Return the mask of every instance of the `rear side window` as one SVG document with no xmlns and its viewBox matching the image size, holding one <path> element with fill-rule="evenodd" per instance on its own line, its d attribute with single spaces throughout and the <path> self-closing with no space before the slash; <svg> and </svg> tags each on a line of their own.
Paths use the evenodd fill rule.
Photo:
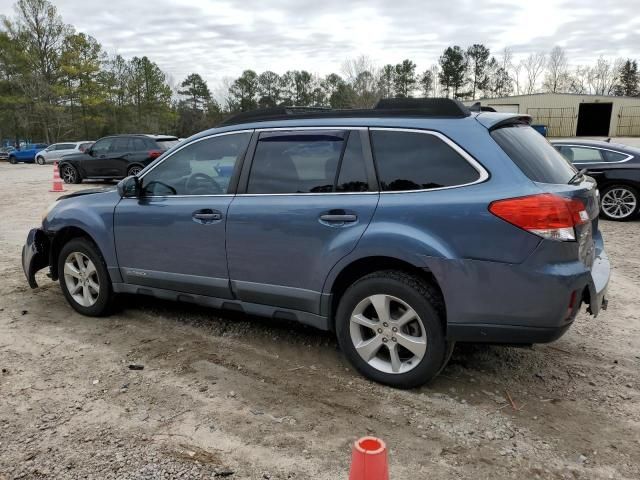
<svg viewBox="0 0 640 480">
<path fill-rule="evenodd" d="M 360 133 L 356 131 L 352 131 L 349 135 L 347 144 L 340 167 L 340 171 L 335 189 L 336 192 L 365 192 L 370 190 L 366 170 L 365 161 Z"/>
<path fill-rule="evenodd" d="M 145 139 L 143 138 L 136 137 L 131 139 L 131 143 L 130 147 L 132 151 L 144 151 L 149 149 L 149 145 Z"/>
<path fill-rule="evenodd" d="M 511 126 L 497 129 L 491 132 L 491 136 L 502 149 L 529 179 L 537 182 L 557 184 L 566 184 L 576 173 L 575 169 L 546 139 L 530 126 Z"/>
<path fill-rule="evenodd" d="M 254 194 L 301 193 L 333 192 L 336 175 L 345 144 L 346 132 L 323 131 L 317 132 L 293 133 L 294 132 L 263 133 L 256 147 L 247 189 L 247 193 Z"/>
<path fill-rule="evenodd" d="M 625 160 L 630 156 L 621 153 L 608 150 L 603 150 L 602 153 L 606 162 L 620 162 Z"/>
<path fill-rule="evenodd" d="M 409 132 L 388 130 L 372 130 L 371 135 L 374 153 L 380 183 L 381 191 L 397 191 L 418 190 L 440 188 L 468 184 L 477 181 L 480 177 L 480 173 L 459 153 L 437 136 L 429 133 Z"/>
</svg>

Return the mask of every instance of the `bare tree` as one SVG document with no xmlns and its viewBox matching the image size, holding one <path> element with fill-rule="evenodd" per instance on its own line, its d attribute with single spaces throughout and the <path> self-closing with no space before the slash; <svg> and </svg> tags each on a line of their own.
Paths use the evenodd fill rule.
<svg viewBox="0 0 640 480">
<path fill-rule="evenodd" d="M 589 75 L 590 67 L 586 66 L 579 65 L 575 67 L 574 73 L 569 75 L 568 88 L 569 93 L 581 94 L 585 94 L 589 93 L 589 87 L 587 81 Z"/>
<path fill-rule="evenodd" d="M 598 59 L 595 65 L 589 69 L 587 77 L 587 82 L 590 92 L 596 95 L 608 95 L 612 94 L 620 67 L 622 63 L 622 59 L 619 58 L 612 62 L 601 56 Z"/>
<path fill-rule="evenodd" d="M 531 94 L 535 92 L 537 88 L 538 81 L 542 73 L 543 73 L 546 61 L 546 55 L 542 52 L 537 52 L 529 55 L 526 59 L 521 62 L 526 76 L 525 81 L 525 86 L 524 90 L 526 94 Z"/>
<path fill-rule="evenodd" d="M 544 90 L 551 93 L 563 92 L 567 90 L 569 85 L 569 74 L 568 61 L 564 49 L 559 46 L 555 46 L 551 51 L 547 62 L 546 63 L 546 74 L 543 85 Z"/>
<path fill-rule="evenodd" d="M 514 86 L 514 90 L 516 95 L 522 95 L 524 92 L 524 82 L 522 77 L 523 67 L 523 63 L 522 61 L 516 64 L 512 63 L 509 70 Z"/>
</svg>

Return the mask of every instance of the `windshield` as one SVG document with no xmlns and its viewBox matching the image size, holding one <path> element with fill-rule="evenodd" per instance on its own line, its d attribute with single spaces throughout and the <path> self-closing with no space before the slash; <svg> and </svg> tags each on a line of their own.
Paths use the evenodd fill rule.
<svg viewBox="0 0 640 480">
<path fill-rule="evenodd" d="M 519 125 L 508 127 L 500 128 L 490 132 L 493 138 L 520 169 L 532 180 L 538 182 L 558 184 L 565 184 L 576 174 L 576 169 L 539 133 L 529 126 Z"/>
</svg>

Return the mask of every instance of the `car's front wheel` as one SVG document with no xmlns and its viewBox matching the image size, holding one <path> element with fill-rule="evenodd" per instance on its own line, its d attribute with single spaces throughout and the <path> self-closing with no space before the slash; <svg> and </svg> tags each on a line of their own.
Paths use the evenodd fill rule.
<svg viewBox="0 0 640 480">
<path fill-rule="evenodd" d="M 40 156 L 37 156 L 36 159 L 37 164 L 42 165 L 46 164 L 45 163 L 45 161 L 44 157 Z"/>
<path fill-rule="evenodd" d="M 616 221 L 626 221 L 630 220 L 637 214 L 640 207 L 640 203 L 637 190 L 627 185 L 612 185 L 605 188 L 601 195 L 601 213 L 604 218 Z"/>
<path fill-rule="evenodd" d="M 444 367 L 450 355 L 452 346 L 446 342 L 443 324 L 443 310 L 441 297 L 433 286 L 418 277 L 399 271 L 387 270 L 365 276 L 349 287 L 340 300 L 336 317 L 336 331 L 340 347 L 354 367 L 365 376 L 377 382 L 399 388 L 411 388 L 419 386 L 433 379 Z"/>
<path fill-rule="evenodd" d="M 16 158 L 14 156 L 10 156 L 9 158 L 9 162 L 12 164 L 16 164 L 17 162 Z"/>
<path fill-rule="evenodd" d="M 106 265 L 102 256 L 94 244 L 89 240 L 82 238 L 77 238 L 71 240 L 63 246 L 58 258 L 58 274 L 61 288 L 68 302 L 76 311 L 89 316 L 101 316 L 108 313 L 114 294 Z"/>
<path fill-rule="evenodd" d="M 62 165 L 60 173 L 64 183 L 71 184 L 76 184 L 81 183 L 82 179 L 76 168 L 71 165 Z"/>
</svg>

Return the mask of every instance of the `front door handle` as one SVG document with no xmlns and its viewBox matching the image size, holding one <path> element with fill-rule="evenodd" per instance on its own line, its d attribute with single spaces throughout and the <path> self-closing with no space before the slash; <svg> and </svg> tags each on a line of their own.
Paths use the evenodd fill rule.
<svg viewBox="0 0 640 480">
<path fill-rule="evenodd" d="M 222 220 L 222 213 L 211 209 L 203 209 L 194 212 L 192 217 L 195 222 L 203 224 L 210 224 Z"/>
<path fill-rule="evenodd" d="M 320 220 L 327 222 L 333 223 L 337 222 L 344 223 L 348 223 L 357 221 L 357 216 L 353 214 L 325 214 L 320 216 Z"/>
</svg>

